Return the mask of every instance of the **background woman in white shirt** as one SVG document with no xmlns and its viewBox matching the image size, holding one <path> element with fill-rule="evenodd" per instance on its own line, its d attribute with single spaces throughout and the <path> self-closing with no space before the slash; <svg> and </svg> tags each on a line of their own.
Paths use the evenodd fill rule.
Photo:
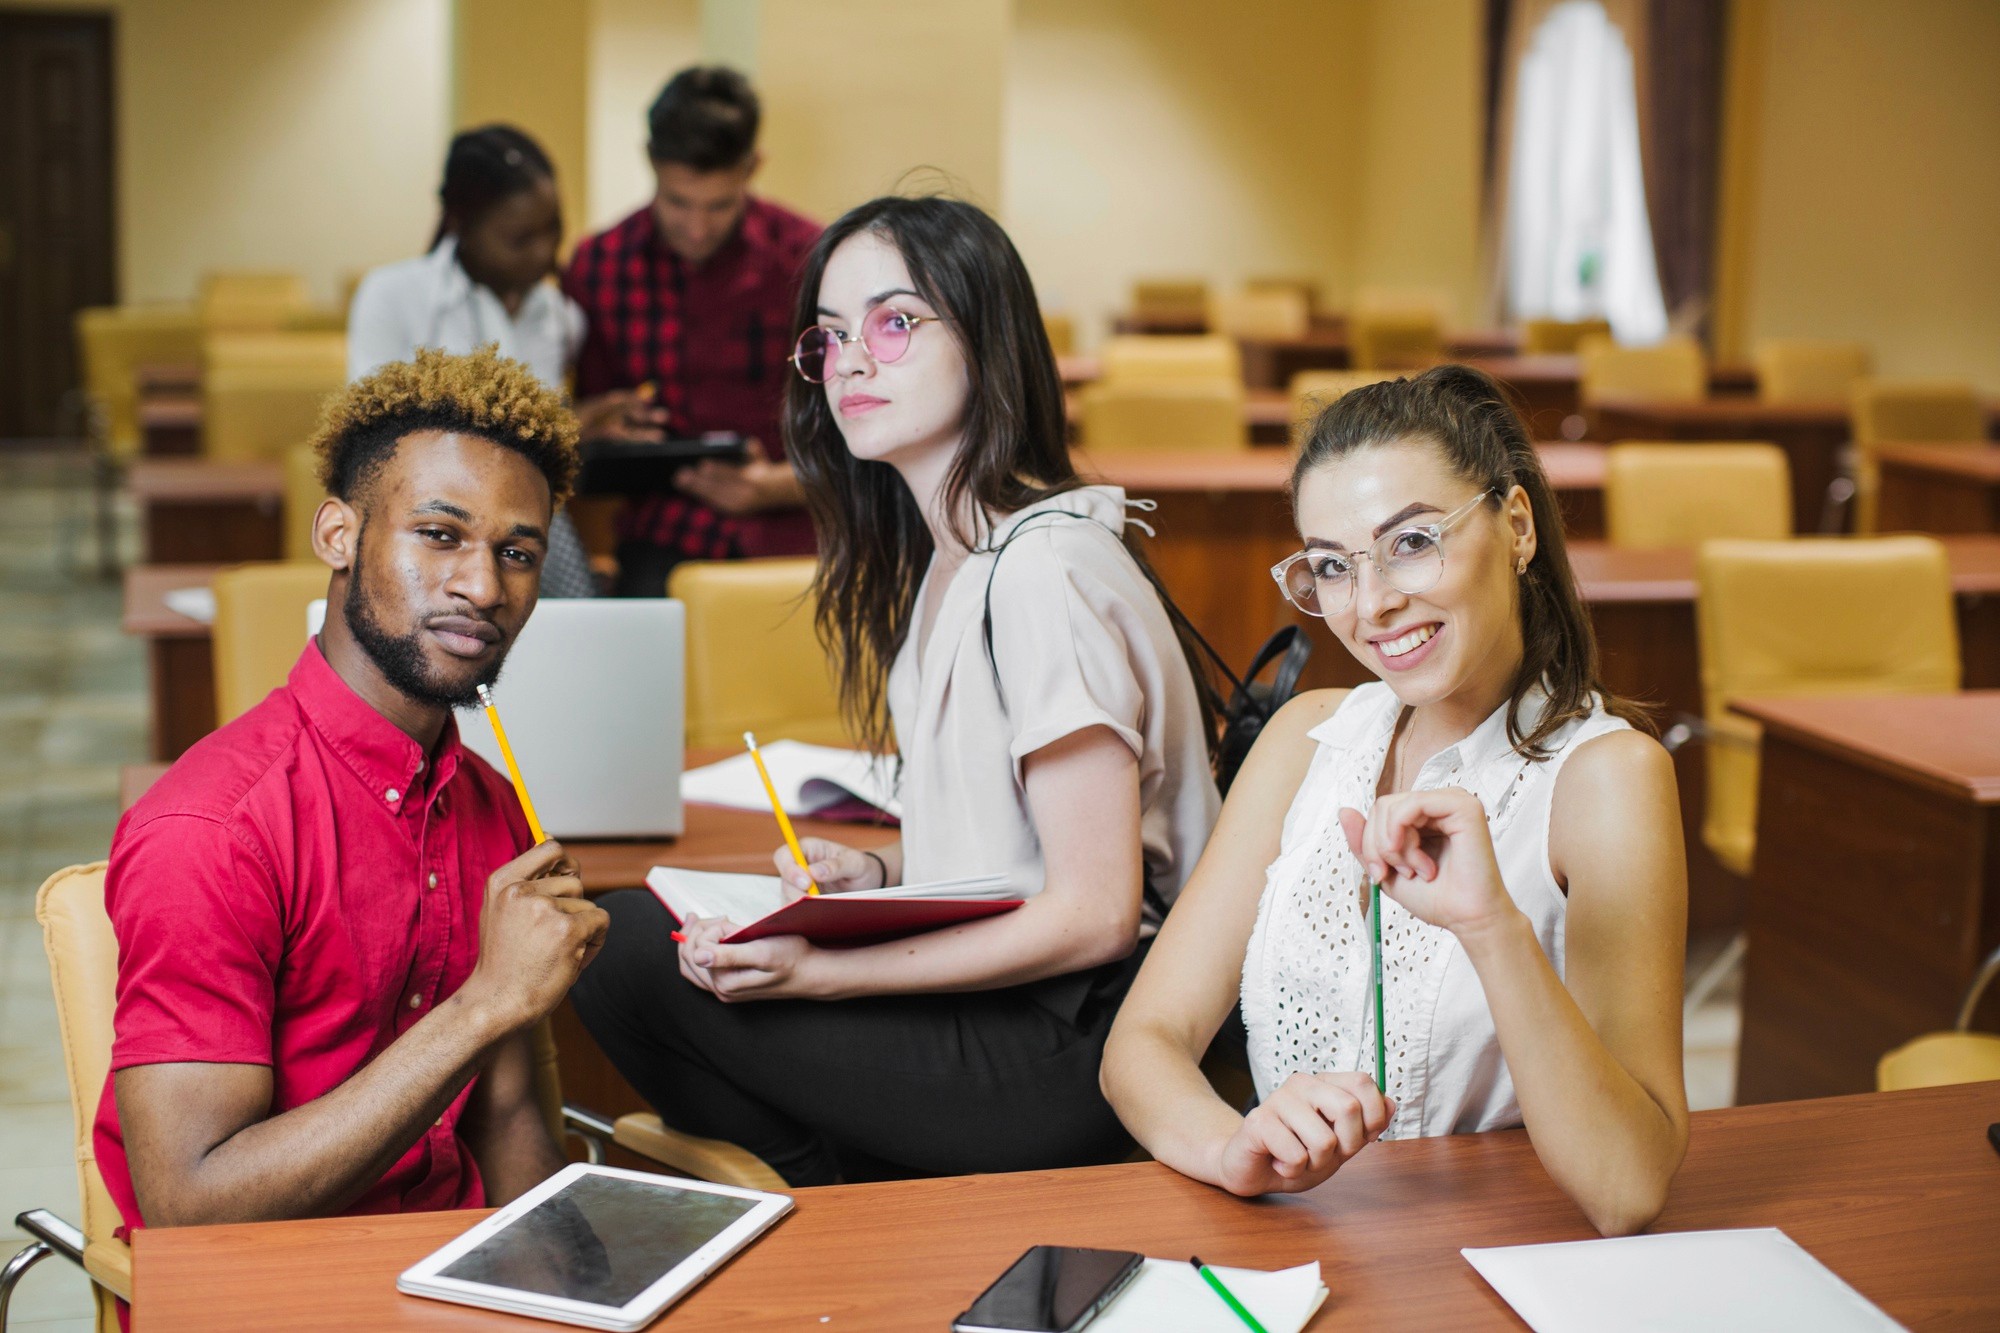
<svg viewBox="0 0 2000 1333">
<path fill-rule="evenodd" d="M 1005 232 L 976 208 L 949 200 L 890 198 L 863 205 L 827 229 L 803 271 L 799 372 L 787 404 L 787 449 L 805 489 L 819 539 L 818 614 L 856 731 L 898 764 L 904 838 L 874 854 L 808 839 L 814 878 L 829 892 L 1000 872 L 1031 897 L 1015 912 L 891 943 L 846 950 L 818 949 L 797 937 L 723 946 L 726 921 L 690 922 L 676 957 L 665 912 L 647 892 L 608 895 L 609 942 L 572 996 L 598 1043 L 672 1126 L 749 1146 L 796 1185 L 873 1175 L 1011 1170 L 1118 1160 L 1131 1145 L 1096 1085 L 1103 1039 L 1159 915 L 1176 895 L 1216 815 L 1207 718 L 1190 659 L 1125 536 L 1123 492 L 1081 482 L 1066 451 L 1061 387 L 1029 278 Z M 775 859 L 797 891 L 806 881 L 780 848 Z"/>
<path fill-rule="evenodd" d="M 1316 1187 L 1373 1139 L 1526 1126 L 1546 1169 L 1603 1233 L 1630 1232 L 1657 1216 L 1687 1143 L 1679 1010 L 1685 926 L 1685 870 L 1672 761 L 1597 680 L 1593 631 L 1569 569 L 1554 495 L 1520 419 L 1484 374 L 1450 366 L 1343 395 L 1311 423 L 1291 484 L 1305 549 L 1273 571 L 1294 603 L 1316 615 L 1381 682 L 1300 696 L 1272 719 L 1236 780 L 1214 835 L 1121 1013 L 1107 1048 L 1102 1085 L 1128 1127 L 1163 1163 L 1241 1195 Z M 1246 1117 L 1217 1097 L 1196 1066 L 1240 995 L 1260 1103 Z M 1367 909 L 1369 880 L 1381 881 L 1387 1088 L 1377 1088 Z"/>
<path fill-rule="evenodd" d="M 496 343 L 500 354 L 523 363 L 547 386 L 561 393 L 585 333 L 583 312 L 551 281 L 562 236 L 562 219 L 552 164 L 531 137 L 507 125 L 491 125 L 459 133 L 452 140 L 440 189 L 441 215 L 430 251 L 423 256 L 372 269 L 357 287 L 348 318 L 349 381 L 358 380 L 387 363 L 409 360 L 420 346 L 462 355 Z M 594 594 L 587 557 L 567 512 L 557 512 L 540 586 L 544 597 L 582 597 Z"/>
</svg>

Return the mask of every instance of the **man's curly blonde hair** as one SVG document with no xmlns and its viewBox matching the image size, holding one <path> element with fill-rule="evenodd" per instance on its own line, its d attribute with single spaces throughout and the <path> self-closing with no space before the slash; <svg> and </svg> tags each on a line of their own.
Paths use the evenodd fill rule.
<svg viewBox="0 0 2000 1333">
<path fill-rule="evenodd" d="M 348 502 L 392 456 L 400 439 L 414 432 L 436 430 L 477 436 L 524 455 L 545 475 L 554 505 L 559 507 L 570 493 L 579 464 L 577 420 L 558 394 L 547 389 L 523 363 L 500 356 L 491 343 L 468 355 L 452 355 L 433 349 L 419 349 L 411 361 L 390 363 L 328 400 L 312 445 L 320 460 L 319 477 L 329 493 Z"/>
</svg>

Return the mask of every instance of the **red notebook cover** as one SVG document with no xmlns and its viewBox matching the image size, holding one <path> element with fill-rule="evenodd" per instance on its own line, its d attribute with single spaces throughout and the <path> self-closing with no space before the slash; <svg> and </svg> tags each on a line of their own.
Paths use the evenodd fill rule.
<svg viewBox="0 0 2000 1333">
<path fill-rule="evenodd" d="M 1022 900 L 884 899 L 849 898 L 842 895 L 826 894 L 804 897 L 738 929 L 721 942 L 731 944 L 784 935 L 801 935 L 819 946 L 852 947 L 902 938 L 962 922 L 998 915 L 1019 907 Z"/>
</svg>

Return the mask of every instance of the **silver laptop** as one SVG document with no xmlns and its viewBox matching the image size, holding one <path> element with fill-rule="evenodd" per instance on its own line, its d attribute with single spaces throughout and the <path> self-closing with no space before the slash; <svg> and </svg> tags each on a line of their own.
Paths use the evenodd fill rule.
<svg viewBox="0 0 2000 1333">
<path fill-rule="evenodd" d="M 679 788 L 683 762 L 684 608 L 680 602 L 661 599 L 543 599 L 516 640 L 494 691 L 495 703 L 542 825 L 555 838 L 678 836 L 683 830 L 683 808 Z M 507 770 L 485 713 L 477 708 L 457 714 L 462 741 L 504 776 Z M 313 602 L 308 618 L 310 633 L 317 633 L 324 617 L 324 599 Z"/>
</svg>

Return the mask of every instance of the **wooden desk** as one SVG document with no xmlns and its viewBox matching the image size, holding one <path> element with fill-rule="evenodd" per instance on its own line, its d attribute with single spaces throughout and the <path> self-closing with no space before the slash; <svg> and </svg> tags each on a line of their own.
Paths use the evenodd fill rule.
<svg viewBox="0 0 2000 1333">
<path fill-rule="evenodd" d="M 1579 392 L 1582 359 L 1574 354 L 1525 354 L 1474 359 L 1470 363 L 1506 385 L 1516 395 L 1534 439 L 1581 439 L 1588 431 L 1588 422 L 1582 417 Z M 1723 362 L 1710 367 L 1709 392 L 1717 396 L 1741 396 L 1755 393 L 1756 383 L 1754 368 L 1745 363 Z"/>
<path fill-rule="evenodd" d="M 1839 456 L 1851 436 L 1847 403 L 1771 404 L 1753 398 L 1713 397 L 1693 402 L 1663 404 L 1610 398 L 1586 410 L 1591 438 L 1610 443 L 1622 441 L 1768 441 L 1785 450 L 1791 472 L 1795 532 L 1809 534 L 1820 531 L 1829 485 L 1840 475 Z"/>
<path fill-rule="evenodd" d="M 207 587 L 223 565 L 219 564 L 136 565 L 124 573 L 123 632 L 144 638 L 147 643 L 150 691 L 150 755 L 156 760 L 173 760 L 216 726 L 216 716 L 211 639 L 212 627 L 171 610 L 164 601 L 167 592 L 187 587 Z"/>
<path fill-rule="evenodd" d="M 1871 1089 L 1878 1058 L 1912 1037 L 1950 1028 L 1980 960 L 2000 942 L 2000 690 L 1938 696 L 1743 700 L 1735 709 L 1763 724 L 1756 864 L 1750 897 L 1737 1097 L 1743 1103 Z M 1989 995 L 1975 1026 L 2000 1028 L 2000 995 Z"/>
<path fill-rule="evenodd" d="M 1083 1169 L 797 1190 L 795 1212 L 670 1311 L 654 1327 L 679 1333 L 822 1329 L 892 1333 L 936 1333 L 1021 1251 L 1035 1243 L 1086 1245 L 1268 1268 L 1319 1259 L 1331 1295 L 1309 1328 L 1525 1328 L 1460 1255 L 1459 1248 L 1591 1238 L 1592 1231 L 1547 1176 L 1521 1130 L 1375 1144 L 1316 1192 L 1241 1201 L 1149 1162 Z M 2000 1318 L 2000 1161 L 1985 1142 L 1985 1125 L 2000 1117 L 2000 1083 L 1695 1113 L 1687 1158 L 1655 1232 L 1776 1225 L 1893 1318 L 1918 1329 L 1991 1329 Z M 462 1232 L 484 1213 L 437 1213 L 137 1232 L 134 1243 L 137 1333 L 351 1330 L 546 1329 L 547 1324 L 398 1295 L 395 1274 Z"/>
<path fill-rule="evenodd" d="M 226 563 L 280 559 L 283 554 L 283 469 L 280 463 L 260 461 L 220 461 L 197 458 L 141 458 L 129 466 L 126 484 L 140 511 L 146 561 L 153 564 Z"/>
<path fill-rule="evenodd" d="M 2000 447 L 1981 442 L 1965 444 L 1901 444 L 1879 446 L 1880 489 L 1878 495 L 1878 525 L 1882 531 L 1916 531 L 1937 533 L 2000 532 Z"/>
<path fill-rule="evenodd" d="M 183 456 L 198 455 L 201 451 L 202 404 L 199 395 L 191 392 L 162 392 L 141 400 L 137 410 L 141 436 L 141 454 L 150 457 Z"/>
<path fill-rule="evenodd" d="M 138 394 L 142 399 L 163 394 L 191 395 L 199 392 L 202 381 L 202 367 L 199 361 L 186 362 L 156 362 L 140 363 L 133 368 L 133 380 Z"/>
<path fill-rule="evenodd" d="M 1290 445 L 1293 424 L 1291 397 L 1283 390 L 1263 389 L 1246 390 L 1243 406 L 1243 416 L 1251 444 Z M 1081 403 L 1076 391 L 1065 394 L 1065 404 L 1070 437 L 1073 443 L 1078 437 L 1081 427 Z"/>
</svg>

